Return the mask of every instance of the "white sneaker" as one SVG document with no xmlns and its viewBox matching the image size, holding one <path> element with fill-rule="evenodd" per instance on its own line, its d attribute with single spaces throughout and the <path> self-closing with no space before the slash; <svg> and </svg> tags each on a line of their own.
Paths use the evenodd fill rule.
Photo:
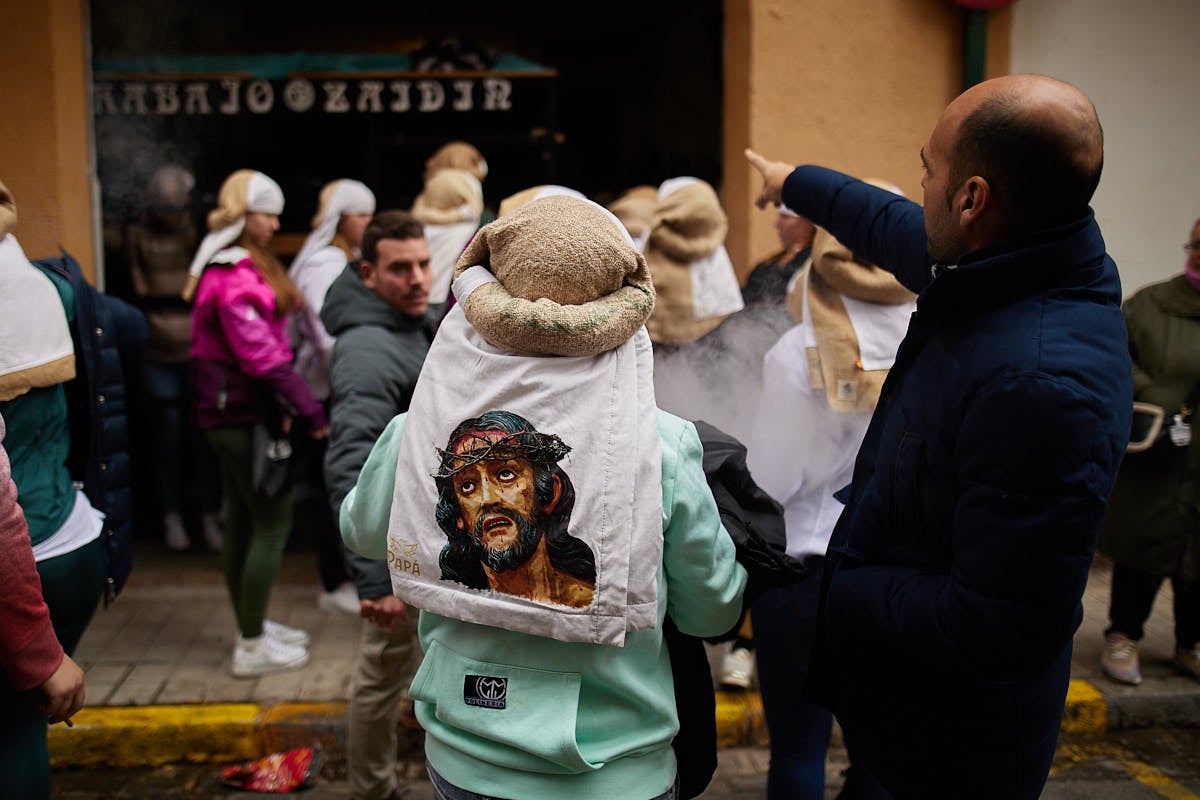
<svg viewBox="0 0 1200 800">
<path fill-rule="evenodd" d="M 252 677 L 279 671 L 303 667 L 310 657 L 306 648 L 282 642 L 265 635 L 250 639 L 239 638 L 234 651 L 231 670 L 234 677 Z"/>
<path fill-rule="evenodd" d="M 330 592 L 321 591 L 318 598 L 318 608 L 322 611 L 330 613 L 343 613 L 358 617 L 360 610 L 360 603 L 355 586 L 352 582 L 344 582 L 336 589 Z"/>
<path fill-rule="evenodd" d="M 223 542 L 223 530 L 219 515 L 214 512 L 203 513 L 202 520 L 203 533 L 208 548 L 211 552 L 218 553 L 222 552 Z"/>
<path fill-rule="evenodd" d="M 177 512 L 166 512 L 163 517 L 164 539 L 168 550 L 175 552 L 181 552 L 187 550 L 190 546 L 190 542 L 181 514 Z"/>
<path fill-rule="evenodd" d="M 720 682 L 723 687 L 734 687 L 746 690 L 750 687 L 755 665 L 754 655 L 750 650 L 739 647 L 734 647 L 724 657 L 722 665 L 722 673 Z"/>
<path fill-rule="evenodd" d="M 263 621 L 263 631 L 264 635 L 286 644 L 303 647 L 307 647 L 310 642 L 310 635 L 304 630 L 284 625 L 268 619 Z"/>
</svg>

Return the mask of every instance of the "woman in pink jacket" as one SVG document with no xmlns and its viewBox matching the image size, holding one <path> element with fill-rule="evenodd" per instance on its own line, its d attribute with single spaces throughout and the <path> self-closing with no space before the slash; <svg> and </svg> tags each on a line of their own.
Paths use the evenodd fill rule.
<svg viewBox="0 0 1200 800">
<path fill-rule="evenodd" d="M 308 633 L 264 619 L 270 593 L 292 525 L 292 503 L 289 491 L 271 493 L 254 485 L 254 428 L 265 425 L 274 432 L 287 432 L 298 418 L 313 439 L 328 436 L 328 425 L 321 405 L 292 366 L 292 353 L 286 333 L 286 317 L 298 309 L 301 297 L 277 258 L 269 250 L 285 200 L 277 183 L 261 173 L 242 169 L 225 180 L 207 223 L 210 231 L 193 260 L 184 298 L 195 299 L 191 344 L 195 418 L 219 457 L 227 512 L 222 563 L 239 630 L 232 661 L 232 674 L 242 678 L 303 666 L 308 661 Z"/>
</svg>

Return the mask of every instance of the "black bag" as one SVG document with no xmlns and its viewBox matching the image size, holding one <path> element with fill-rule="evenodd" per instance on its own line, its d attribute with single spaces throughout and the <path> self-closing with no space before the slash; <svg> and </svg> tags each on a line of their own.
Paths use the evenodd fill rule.
<svg viewBox="0 0 1200 800">
<path fill-rule="evenodd" d="M 738 561 L 747 569 L 748 579 L 742 608 L 747 610 L 763 591 L 795 582 L 804 576 L 805 566 L 785 553 L 786 539 L 782 507 L 755 483 L 746 465 L 746 447 L 737 439 L 702 421 L 694 421 L 703 449 L 703 467 L 708 485 L 714 496 L 724 526 L 735 544 Z M 684 800 L 698 796 L 706 789 L 717 767 L 717 741 L 714 692 L 711 673 L 703 640 L 680 632 L 668 616 L 664 624 L 664 640 L 670 657 L 680 729 L 672 744 L 678 765 L 679 797 Z M 725 635 L 708 640 L 720 641 L 733 639 L 741 623 L 740 619 Z"/>
<path fill-rule="evenodd" d="M 252 486 L 255 492 L 262 494 L 271 499 L 275 499 L 291 488 L 291 478 L 293 447 L 287 435 L 273 430 L 265 423 L 254 424 L 252 439 Z"/>
</svg>

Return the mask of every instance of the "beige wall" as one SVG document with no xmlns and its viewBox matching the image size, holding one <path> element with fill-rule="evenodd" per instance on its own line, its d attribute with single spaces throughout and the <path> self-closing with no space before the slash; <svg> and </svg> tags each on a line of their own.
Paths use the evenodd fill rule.
<svg viewBox="0 0 1200 800">
<path fill-rule="evenodd" d="M 817 163 L 861 176 L 886 178 L 920 201 L 918 151 L 945 105 L 962 90 L 962 12 L 945 0 L 726 0 L 723 197 L 731 221 L 727 248 L 743 277 L 755 262 L 778 248 L 770 213 L 755 211 L 750 204 L 760 185 L 741 155 L 747 144 L 770 158 L 797 163 Z M 1007 72 L 1010 11 L 989 13 L 988 75 Z"/>
<path fill-rule="evenodd" d="M 1109 251 L 1117 262 L 1127 296 L 1141 286 L 1182 271 L 1185 258 L 1181 248 L 1200 213 L 1200 6 L 1196 0 L 1147 0 L 1138 4 L 1117 0 L 1020 0 L 1015 9 L 1012 34 L 1012 63 L 1015 71 L 1045 73 L 1074 83 L 1087 92 L 1095 104 L 1105 131 L 1105 167 L 1094 205 Z"/>
<path fill-rule="evenodd" d="M 0 177 L 12 191 L 18 205 L 19 221 L 14 232 L 31 258 L 56 254 L 60 244 L 79 260 L 87 276 L 94 277 L 96 264 L 90 152 L 91 123 L 88 107 L 84 0 L 40 0 L 4 3 L 4 46 L 0 48 L 0 74 L 7 76 L 0 90 L 0 143 Z"/>
</svg>

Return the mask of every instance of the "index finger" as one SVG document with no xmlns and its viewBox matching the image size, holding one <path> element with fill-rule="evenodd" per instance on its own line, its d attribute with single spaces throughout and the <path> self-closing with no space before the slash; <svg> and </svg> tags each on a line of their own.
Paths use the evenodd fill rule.
<svg viewBox="0 0 1200 800">
<path fill-rule="evenodd" d="M 768 166 L 770 162 L 765 158 L 748 147 L 744 150 L 744 154 L 748 162 L 753 166 L 761 173 L 765 174 Z"/>
</svg>

